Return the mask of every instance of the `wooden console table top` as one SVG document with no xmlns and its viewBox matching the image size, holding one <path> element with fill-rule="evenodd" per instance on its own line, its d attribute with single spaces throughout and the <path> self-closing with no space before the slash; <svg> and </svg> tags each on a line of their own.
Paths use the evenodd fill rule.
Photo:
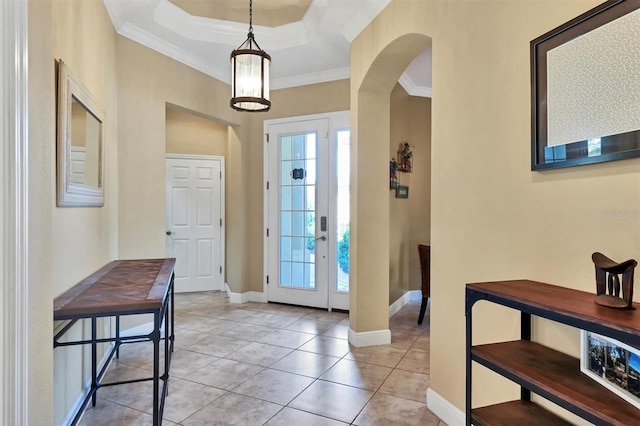
<svg viewBox="0 0 640 426">
<path fill-rule="evenodd" d="M 54 320 L 60 320 L 94 316 L 102 314 L 117 313 L 129 313 L 152 312 L 161 308 L 167 296 L 171 278 L 175 265 L 175 257 L 165 259 L 116 260 L 109 263 L 62 294 L 54 300 Z"/>
</svg>

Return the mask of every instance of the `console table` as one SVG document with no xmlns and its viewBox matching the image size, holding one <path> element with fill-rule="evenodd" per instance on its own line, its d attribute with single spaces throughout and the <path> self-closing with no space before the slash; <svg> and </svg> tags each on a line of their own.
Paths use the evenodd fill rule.
<svg viewBox="0 0 640 426">
<path fill-rule="evenodd" d="M 91 386 L 71 424 L 77 424 L 89 401 L 95 406 L 96 402 L 96 392 L 100 387 L 144 381 L 153 381 L 153 426 L 161 424 L 165 398 L 167 394 L 170 364 L 174 340 L 174 278 L 175 258 L 164 259 L 118 260 L 109 263 L 55 299 L 54 304 L 54 321 L 70 320 L 54 337 L 54 348 L 78 345 L 91 345 Z M 153 376 L 148 378 L 106 383 L 101 381 L 113 356 L 118 356 L 120 345 L 127 343 L 144 342 L 153 341 Z M 153 329 L 151 333 L 132 336 L 120 336 L 120 319 L 123 315 L 153 314 Z M 77 321 L 83 319 L 91 320 L 91 339 L 65 342 L 59 341 L 73 326 Z M 115 317 L 115 336 L 97 338 L 97 318 Z M 113 343 L 108 350 L 103 367 L 97 372 L 97 343 Z M 160 340 L 164 340 L 164 364 L 161 373 L 160 366 Z M 160 380 L 163 386 L 160 390 Z"/>
<path fill-rule="evenodd" d="M 578 359 L 531 341 L 531 314 L 543 318 L 610 337 L 635 347 L 640 347 L 640 304 L 634 303 L 635 310 L 622 310 L 605 307 L 594 303 L 595 294 L 527 280 L 516 280 L 467 284 L 465 309 L 466 319 L 466 425 L 512 424 L 525 425 L 570 425 L 566 421 L 531 401 L 532 392 L 545 398 L 594 424 L 628 425 L 637 424 L 640 419 L 640 410 L 580 372 Z M 472 345 L 472 307 L 480 299 L 521 311 L 521 340 L 479 345 Z M 472 408 L 472 362 L 477 362 L 520 385 L 522 394 L 519 400 L 478 408 Z"/>
</svg>

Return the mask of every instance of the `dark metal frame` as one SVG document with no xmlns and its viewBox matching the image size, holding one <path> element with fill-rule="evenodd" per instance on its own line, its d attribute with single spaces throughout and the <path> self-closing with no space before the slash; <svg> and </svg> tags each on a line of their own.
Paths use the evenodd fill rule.
<svg viewBox="0 0 640 426">
<path fill-rule="evenodd" d="M 587 140 L 564 145 L 566 152 L 565 158 L 554 161 L 545 159 L 545 148 L 547 148 L 547 52 L 552 49 L 640 8 L 640 0 L 609 0 L 604 3 L 535 39 L 530 42 L 531 79 L 531 170 L 542 170 L 560 168 L 640 157 L 640 129 L 625 133 L 601 137 L 602 154 L 594 157 L 588 157 Z"/>
<path fill-rule="evenodd" d="M 171 357 L 174 350 L 174 273 L 172 273 L 165 296 L 160 307 L 156 309 L 124 310 L 117 310 L 98 312 L 90 314 L 64 315 L 55 316 L 53 320 L 70 320 L 54 337 L 54 348 L 91 344 L 91 385 L 71 423 L 72 426 L 78 423 L 90 399 L 92 406 L 96 406 L 97 390 L 102 387 L 146 381 L 153 381 L 153 426 L 161 426 L 163 414 L 165 398 L 168 392 L 168 385 Z M 102 383 L 103 378 L 114 356 L 118 359 L 121 344 L 153 341 L 153 377 L 114 382 Z M 124 316 L 150 314 L 154 314 L 153 329 L 152 333 L 124 337 L 120 336 L 120 317 Z M 59 341 L 78 321 L 84 319 L 91 319 L 91 339 L 67 342 Z M 97 338 L 97 318 L 116 317 L 115 337 Z M 97 366 L 97 347 L 98 343 L 114 343 L 107 352 L 105 362 L 99 372 Z M 164 340 L 164 372 L 160 375 L 160 340 Z M 159 396 L 160 384 L 161 379 L 163 383 L 162 392 Z M 164 337 L 162 333 L 162 327 L 164 323 Z"/>
</svg>

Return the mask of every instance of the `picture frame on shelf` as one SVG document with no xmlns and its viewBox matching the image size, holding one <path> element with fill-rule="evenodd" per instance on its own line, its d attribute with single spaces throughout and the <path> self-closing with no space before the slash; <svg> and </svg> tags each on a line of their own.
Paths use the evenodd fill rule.
<svg viewBox="0 0 640 426">
<path fill-rule="evenodd" d="M 640 410 L 640 349 L 592 332 L 581 330 L 580 371 Z"/>
</svg>

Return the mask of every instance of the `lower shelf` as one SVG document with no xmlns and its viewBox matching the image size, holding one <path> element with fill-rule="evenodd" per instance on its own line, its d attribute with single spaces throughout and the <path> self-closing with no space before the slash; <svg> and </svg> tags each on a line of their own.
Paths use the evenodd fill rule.
<svg viewBox="0 0 640 426">
<path fill-rule="evenodd" d="M 511 426 L 515 425 L 524 426 L 537 426 L 541 425 L 550 426 L 570 426 L 570 423 L 534 403 L 526 401 L 518 400 L 475 409 L 472 410 L 472 424 L 476 426 Z"/>
<path fill-rule="evenodd" d="M 580 372 L 578 359 L 531 341 L 516 341 L 474 346 L 471 350 L 472 360 L 481 364 L 560 406 L 596 424 L 617 424 L 626 425 L 637 424 L 640 417 L 640 410 Z"/>
</svg>

